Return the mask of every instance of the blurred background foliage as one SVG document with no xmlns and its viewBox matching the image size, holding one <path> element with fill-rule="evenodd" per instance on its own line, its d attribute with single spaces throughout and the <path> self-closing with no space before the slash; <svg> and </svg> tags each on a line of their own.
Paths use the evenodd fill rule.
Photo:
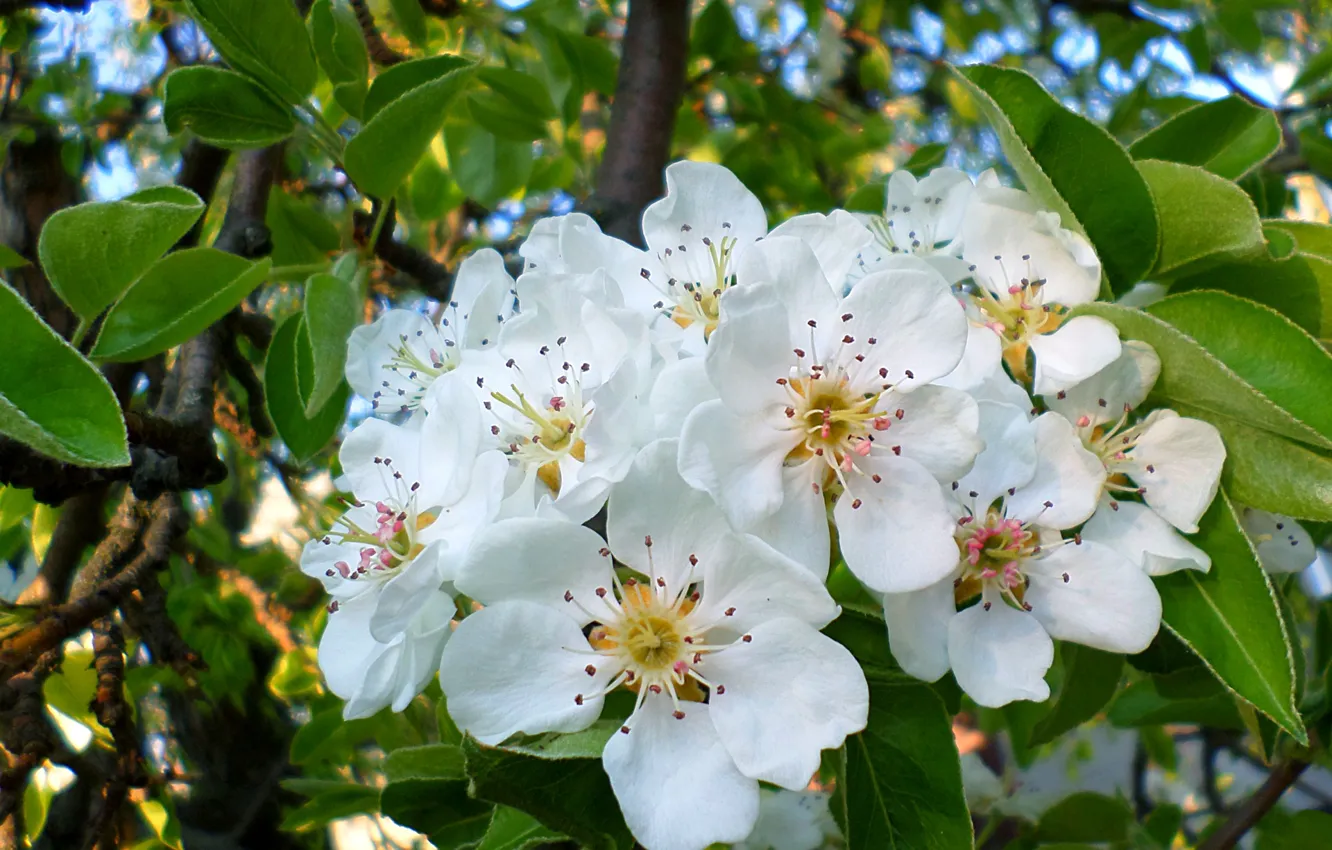
<svg viewBox="0 0 1332 850">
<path fill-rule="evenodd" d="M 997 137 L 943 63 L 998 63 L 1028 70 L 1067 107 L 1090 117 L 1126 143 L 1183 108 L 1233 94 L 1277 111 L 1285 138 L 1282 151 L 1242 182 L 1264 216 L 1326 220 L 1332 162 L 1332 4 L 1324 0 L 1166 0 L 1154 5 L 1116 0 L 931 0 L 919 4 L 892 0 L 715 0 L 695 3 L 686 81 L 673 141 L 673 156 L 724 163 L 761 197 L 774 223 L 796 213 L 838 207 L 881 210 L 884 174 L 948 164 L 976 173 L 1002 164 Z M 144 733 L 154 779 L 132 796 L 141 820 L 120 825 L 128 846 L 263 847 L 376 846 L 411 843 L 382 820 L 340 818 L 378 810 L 384 777 L 442 783 L 386 752 L 459 739 L 431 689 L 402 713 L 343 723 L 340 701 L 322 687 L 313 652 L 324 616 L 321 587 L 292 568 L 292 557 L 334 514 L 332 449 L 302 464 L 279 444 L 260 440 L 236 411 L 237 385 L 215 408 L 227 480 L 187 497 L 193 523 L 158 592 L 142 598 L 143 627 L 131 642 L 125 686 Z M 589 208 L 608 124 L 627 3 L 571 0 L 356 0 L 352 4 L 374 68 L 444 52 L 466 51 L 512 73 L 489 79 L 489 90 L 455 102 L 444 130 L 398 194 L 395 237 L 444 275 L 477 246 L 494 245 L 509 257 L 536 217 Z M 181 3 L 159 0 L 0 0 L 0 135 L 4 150 L 0 241 L 21 243 L 37 212 L 178 180 L 187 134 L 169 134 L 163 124 L 161 80 L 174 68 L 218 61 Z M 1166 646 L 1156 655 L 1184 696 L 1138 692 L 1110 722 L 1141 729 L 1132 794 L 1157 791 L 1186 813 L 1214 811 L 1238 794 L 1218 773 L 1245 763 L 1244 724 L 1215 681 L 1204 675 L 1206 694 L 1189 691 Z M 276 317 L 296 308 L 296 283 L 367 238 L 368 204 L 314 144 L 289 144 L 268 207 L 276 281 L 255 306 Z M 58 848 L 78 846 L 97 792 L 49 762 L 26 787 L 21 814 L 0 841 Z M 93 770 L 109 758 L 110 738 L 87 707 L 95 685 L 91 644 L 72 645 L 43 692 L 72 755 Z M 22 490 L 0 490 L 0 590 L 10 600 L 26 593 L 65 510 L 36 505 Z M 1023 724 L 1023 704 L 976 718 L 958 738 L 998 767 L 1036 760 L 1038 751 L 996 749 L 995 735 Z M 431 280 L 387 263 L 372 267 L 370 313 L 391 302 L 430 308 Z M 321 78 L 314 96 L 332 127 L 355 127 L 345 105 L 357 95 Z M 1200 784 L 1171 785 L 1182 772 L 1176 744 L 1190 741 Z M 167 611 L 179 632 L 153 634 L 152 613 Z M 1202 822 L 1181 820 L 1158 847 L 1196 831 Z M 213 208 L 204 223 L 205 242 L 218 232 L 224 210 Z M 1086 740 L 1044 746 L 1083 759 Z M 367 400 L 351 400 L 350 425 L 368 414 Z M 1196 711 L 1184 718 L 1164 708 L 1186 700 Z M 232 172 L 224 172 L 215 197 L 226 198 Z M 420 825 L 420 812 L 384 811 Z M 1002 846 L 1001 817 L 989 840 Z M 1305 802 L 1332 806 L 1329 794 Z"/>
</svg>

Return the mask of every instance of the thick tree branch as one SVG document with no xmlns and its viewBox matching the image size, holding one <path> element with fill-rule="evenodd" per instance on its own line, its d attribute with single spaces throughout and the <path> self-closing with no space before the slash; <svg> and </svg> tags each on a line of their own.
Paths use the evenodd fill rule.
<svg viewBox="0 0 1332 850">
<path fill-rule="evenodd" d="M 1297 758 L 1277 763 L 1261 787 L 1232 813 L 1225 822 L 1199 845 L 1198 850 L 1227 850 L 1236 846 L 1242 837 L 1266 815 L 1309 766 L 1309 762 Z"/>
<path fill-rule="evenodd" d="M 350 4 L 361 29 L 369 55 L 373 62 L 380 67 L 387 67 L 407 61 L 407 57 L 394 50 L 384 39 L 377 26 L 365 0 L 350 0 Z"/>
<path fill-rule="evenodd" d="M 675 119 L 684 88 L 689 39 L 689 0 L 631 0 L 621 51 L 622 59 L 597 189 L 590 203 L 606 232 L 637 245 L 643 245 L 639 225 L 642 209 L 663 193 L 663 171 L 670 158 Z"/>
<path fill-rule="evenodd" d="M 8 15 L 28 9 L 40 6 L 44 6 L 49 8 L 85 12 L 89 9 L 92 0 L 0 0 L 0 15 Z"/>
</svg>

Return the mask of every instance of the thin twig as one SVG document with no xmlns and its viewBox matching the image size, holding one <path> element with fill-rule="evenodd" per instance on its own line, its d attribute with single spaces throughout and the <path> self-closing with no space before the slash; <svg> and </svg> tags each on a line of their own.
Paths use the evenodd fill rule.
<svg viewBox="0 0 1332 850">
<path fill-rule="evenodd" d="M 1227 820 L 1198 846 L 1198 850 L 1227 850 L 1236 846 L 1242 837 L 1268 813 L 1303 772 L 1310 766 L 1310 762 L 1299 759 L 1290 759 L 1277 764 L 1261 787 L 1231 813 Z"/>
</svg>

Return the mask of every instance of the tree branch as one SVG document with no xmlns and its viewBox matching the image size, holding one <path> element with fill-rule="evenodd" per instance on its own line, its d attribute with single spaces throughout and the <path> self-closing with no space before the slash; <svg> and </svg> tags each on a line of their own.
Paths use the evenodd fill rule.
<svg viewBox="0 0 1332 850">
<path fill-rule="evenodd" d="M 0 0 L 0 15 L 9 15 L 21 11 L 39 6 L 44 6 L 48 8 L 87 12 L 93 0 Z"/>
<path fill-rule="evenodd" d="M 1274 807 L 1286 791 L 1311 764 L 1305 760 L 1290 759 L 1275 766 L 1264 783 L 1253 795 L 1237 808 L 1219 828 L 1213 832 L 1199 845 L 1198 850 L 1227 850 L 1236 846 L 1242 837 Z"/>
<path fill-rule="evenodd" d="M 350 4 L 362 32 L 370 58 L 378 66 L 387 67 L 405 62 L 407 58 L 387 44 L 377 26 L 365 0 L 350 0 Z"/>
<path fill-rule="evenodd" d="M 598 187 L 590 203 L 607 233 L 638 245 L 643 245 L 639 224 L 642 210 L 663 192 L 663 171 L 670 158 L 674 124 L 684 88 L 689 45 L 689 0 L 631 0 L 621 51 L 622 58 L 605 148 L 598 176 Z"/>
<path fill-rule="evenodd" d="M 424 293 L 438 301 L 447 302 L 451 296 L 454 278 L 445 265 L 437 261 L 428 253 L 398 241 L 393 236 L 396 211 L 394 202 L 391 201 L 374 247 L 375 255 L 390 266 L 415 279 Z M 359 212 L 355 214 L 358 234 L 363 232 L 367 234 L 363 241 L 368 241 L 368 234 L 372 225 L 372 217 Z"/>
</svg>

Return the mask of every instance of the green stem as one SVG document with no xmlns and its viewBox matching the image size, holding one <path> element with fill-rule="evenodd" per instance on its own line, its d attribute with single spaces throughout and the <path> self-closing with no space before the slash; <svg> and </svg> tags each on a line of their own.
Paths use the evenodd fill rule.
<svg viewBox="0 0 1332 850">
<path fill-rule="evenodd" d="M 82 343 L 91 327 L 91 320 L 81 318 L 75 330 L 70 343 L 77 349 L 81 349 Z"/>
<path fill-rule="evenodd" d="M 375 249 L 387 217 L 389 206 L 389 201 L 380 201 L 379 208 L 372 229 L 364 250 L 364 254 L 367 259 L 373 257 Z"/>
</svg>

